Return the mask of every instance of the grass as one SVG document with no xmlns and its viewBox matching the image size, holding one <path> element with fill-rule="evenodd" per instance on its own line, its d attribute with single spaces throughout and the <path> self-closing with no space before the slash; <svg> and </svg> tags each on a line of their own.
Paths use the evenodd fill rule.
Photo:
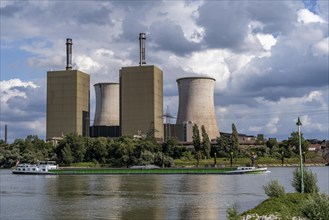
<svg viewBox="0 0 329 220">
<path fill-rule="evenodd" d="M 302 209 L 303 205 L 310 195 L 311 194 L 303 193 L 305 194 L 299 193 L 287 193 L 280 197 L 276 198 L 270 198 L 264 201 L 253 209 L 249 210 L 248 211 L 241 214 L 241 216 L 256 214 L 260 215 L 261 216 L 266 215 L 268 216 L 273 214 L 280 215 L 282 220 L 283 219 L 291 219 L 295 216 L 304 217 L 304 215 Z"/>
</svg>

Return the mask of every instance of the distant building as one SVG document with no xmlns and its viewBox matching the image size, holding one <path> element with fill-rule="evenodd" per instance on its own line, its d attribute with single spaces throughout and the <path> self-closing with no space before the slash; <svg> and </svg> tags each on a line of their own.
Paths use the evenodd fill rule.
<svg viewBox="0 0 329 220">
<path fill-rule="evenodd" d="M 164 138 L 163 117 L 163 71 L 157 67 L 152 65 L 153 66 L 146 66 L 124 67 L 120 68 L 120 119 L 121 135 L 142 135 L 151 136 L 162 142 Z"/>
</svg>

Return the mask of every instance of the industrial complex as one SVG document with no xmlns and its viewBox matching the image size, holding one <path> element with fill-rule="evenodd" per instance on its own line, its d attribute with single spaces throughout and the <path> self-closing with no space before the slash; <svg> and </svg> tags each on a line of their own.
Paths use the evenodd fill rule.
<svg viewBox="0 0 329 220">
<path fill-rule="evenodd" d="M 175 137 L 182 142 L 192 142 L 192 130 L 194 123 L 200 127 L 204 125 L 210 139 L 216 139 L 220 134 L 215 114 L 214 99 L 214 78 L 206 77 L 184 77 L 177 80 L 179 95 L 179 105 L 176 124 L 163 123 L 165 117 L 173 117 L 163 112 L 163 72 L 159 67 L 152 65 L 145 65 L 145 43 L 146 37 L 145 33 L 140 33 L 139 37 L 140 47 L 140 59 L 139 66 L 122 67 L 119 71 L 119 82 L 101 82 L 94 85 L 96 97 L 96 106 L 93 124 L 90 127 L 90 75 L 81 71 L 72 69 L 72 39 L 66 39 L 67 70 L 47 72 L 47 122 L 46 140 L 56 140 L 69 133 L 76 133 L 83 136 L 116 138 L 125 135 L 140 137 L 153 137 L 160 142 L 165 141 L 170 137 Z"/>
</svg>

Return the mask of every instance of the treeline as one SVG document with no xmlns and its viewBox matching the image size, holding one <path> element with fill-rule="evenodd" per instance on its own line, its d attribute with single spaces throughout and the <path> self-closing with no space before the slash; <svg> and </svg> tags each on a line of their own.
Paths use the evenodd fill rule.
<svg viewBox="0 0 329 220">
<path fill-rule="evenodd" d="M 44 160 L 53 160 L 62 165 L 69 165 L 84 162 L 92 162 L 101 165 L 115 167 L 127 167 L 135 165 L 147 165 L 154 164 L 159 166 L 168 167 L 172 166 L 174 159 L 182 158 L 186 153 L 190 160 L 191 154 L 186 147 L 179 146 L 177 140 L 172 138 L 163 144 L 159 144 L 153 139 L 136 139 L 126 136 L 114 140 L 101 137 L 97 138 L 83 137 L 76 134 L 69 134 L 59 141 L 58 146 L 53 146 L 51 142 L 46 143 L 45 141 L 40 139 L 35 135 L 30 135 L 25 139 L 17 139 L 11 144 L 6 144 L 1 139 L 0 144 L 0 168 L 9 168 L 15 165 L 16 161 L 28 163 L 35 163 Z"/>
<path fill-rule="evenodd" d="M 127 167 L 135 165 L 148 165 L 152 164 L 164 167 L 172 167 L 174 159 L 191 160 L 196 159 L 198 167 L 200 159 L 219 158 L 250 158 L 252 162 L 256 159 L 262 157 L 271 157 L 283 160 L 286 158 L 296 157 L 299 153 L 299 144 L 298 133 L 293 132 L 289 138 L 279 143 L 274 139 L 270 139 L 266 141 L 262 139 L 257 140 L 258 146 L 241 147 L 239 144 L 237 131 L 233 123 L 232 128 L 232 135 L 218 138 L 216 144 L 212 144 L 203 126 L 200 133 L 197 125 L 193 129 L 193 148 L 188 148 L 180 145 L 175 138 L 171 138 L 166 142 L 161 144 L 150 138 L 142 139 L 135 139 L 128 136 L 124 136 L 117 139 L 97 138 L 83 137 L 76 134 L 71 134 L 67 135 L 55 146 L 40 139 L 35 135 L 30 135 L 23 139 L 17 139 L 11 144 L 7 144 L 0 140 L 0 168 L 9 168 L 14 166 L 17 161 L 29 163 L 33 163 L 44 160 L 54 160 L 61 165 L 68 165 L 84 162 L 92 162 L 101 166 L 120 167 Z M 308 143 L 302 136 L 302 149 L 303 155 L 307 154 L 308 148 Z"/>
</svg>

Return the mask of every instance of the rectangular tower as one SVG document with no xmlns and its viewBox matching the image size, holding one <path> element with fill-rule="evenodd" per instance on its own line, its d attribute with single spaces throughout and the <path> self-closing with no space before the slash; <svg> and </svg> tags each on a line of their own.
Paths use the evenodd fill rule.
<svg viewBox="0 0 329 220">
<path fill-rule="evenodd" d="M 120 71 L 120 117 L 121 135 L 136 135 L 140 134 L 155 137 L 157 140 L 162 141 L 164 136 L 163 125 L 163 74 L 162 70 L 153 65 L 150 66 L 122 67 Z"/>
<path fill-rule="evenodd" d="M 46 139 L 49 140 L 70 133 L 77 133 L 84 136 L 89 136 L 90 108 L 90 76 L 82 71 L 69 69 L 65 71 L 47 71 L 47 98 Z"/>
</svg>

